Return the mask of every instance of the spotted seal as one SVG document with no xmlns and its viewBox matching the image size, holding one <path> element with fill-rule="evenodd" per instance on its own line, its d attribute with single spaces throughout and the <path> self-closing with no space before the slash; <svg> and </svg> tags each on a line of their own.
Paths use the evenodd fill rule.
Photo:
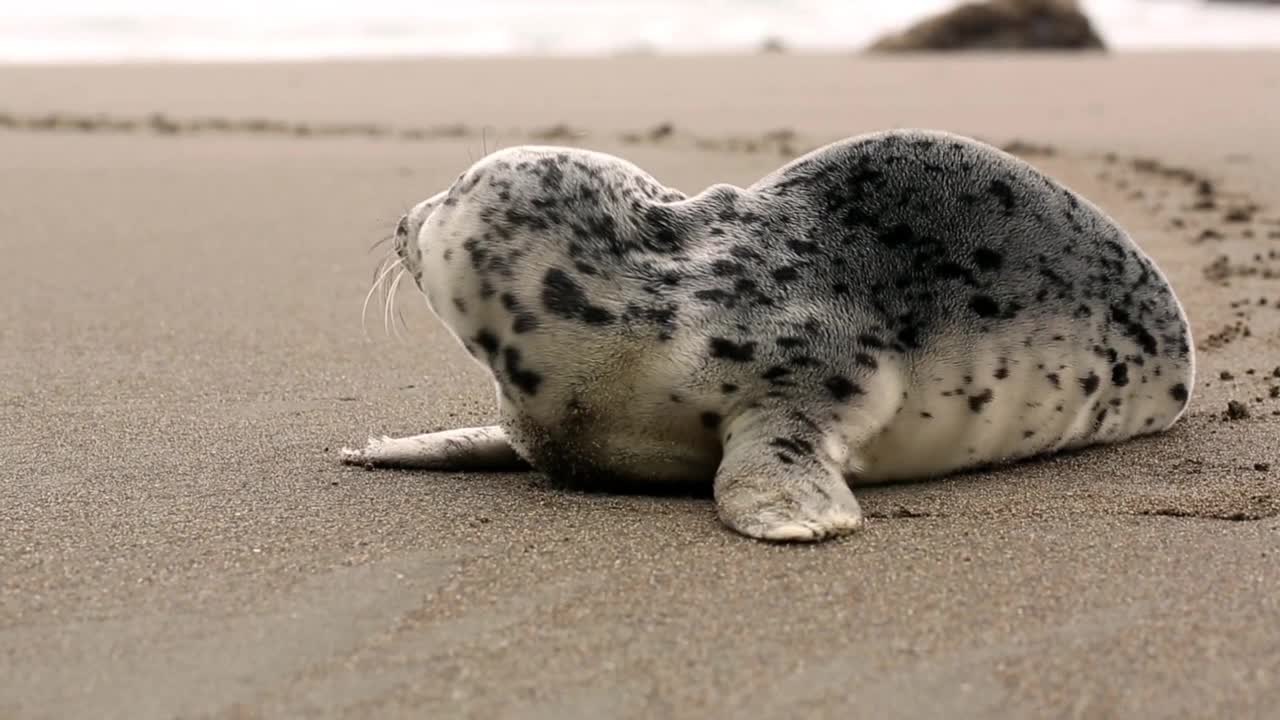
<svg viewBox="0 0 1280 720">
<path fill-rule="evenodd" d="M 531 466 L 564 483 L 710 481 L 720 519 L 739 533 L 768 540 L 813 540 L 848 533 L 864 521 L 850 484 L 927 477 L 1166 430 L 1184 413 L 1194 382 L 1194 354 L 1185 313 L 1165 277 L 1148 256 L 1100 209 L 1016 157 L 971 139 L 934 131 L 894 130 L 845 139 L 800 157 L 745 189 L 721 183 L 688 197 L 620 158 L 586 150 L 527 146 L 495 152 L 470 167 L 449 189 L 415 206 L 399 223 L 394 248 L 438 317 L 496 381 L 500 425 L 370 441 L 363 449 L 343 451 L 345 463 L 450 470 Z"/>
</svg>

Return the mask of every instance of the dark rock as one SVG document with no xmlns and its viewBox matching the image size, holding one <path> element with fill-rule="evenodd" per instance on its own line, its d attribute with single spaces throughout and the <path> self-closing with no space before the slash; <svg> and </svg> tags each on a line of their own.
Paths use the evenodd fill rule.
<svg viewBox="0 0 1280 720">
<path fill-rule="evenodd" d="M 775 36 L 771 36 L 764 39 L 761 44 L 759 50 L 763 54 L 779 54 L 787 52 L 787 46 L 781 38 Z"/>
<path fill-rule="evenodd" d="M 869 47 L 872 52 L 1053 49 L 1060 50 L 1102 50 L 1106 47 L 1089 20 L 1073 0 L 989 0 L 964 4 L 949 11 L 925 19 L 903 31 L 882 37 Z"/>
</svg>

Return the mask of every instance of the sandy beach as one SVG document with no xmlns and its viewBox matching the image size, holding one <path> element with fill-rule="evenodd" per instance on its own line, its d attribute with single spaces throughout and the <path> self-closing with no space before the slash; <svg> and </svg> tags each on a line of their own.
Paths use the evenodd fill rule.
<svg viewBox="0 0 1280 720">
<path fill-rule="evenodd" d="M 475 718 L 934 717 L 1274 717 L 1280 704 L 1280 389 L 1280 53 L 1153 53 L 1126 55 L 874 59 L 840 55 L 0 68 L 0 602 L 0 718 L 387 717 Z M 719 526 L 709 497 L 608 497 L 551 490 L 539 475 L 370 472 L 338 465 L 336 451 L 373 433 L 406 434 L 493 421 L 492 389 L 483 374 L 406 289 L 400 340 L 387 335 L 377 308 L 364 335 L 360 311 L 378 255 L 367 250 L 409 206 L 443 188 L 486 149 L 526 142 L 574 144 L 624 155 L 685 192 L 723 181 L 745 185 L 799 153 L 845 135 L 906 125 L 952 130 L 1005 146 L 1102 206 L 1156 259 L 1189 310 L 1200 365 L 1190 414 L 1167 435 L 935 482 L 864 489 L 858 495 L 871 520 L 859 535 L 815 546 L 773 546 L 742 539 Z"/>
</svg>

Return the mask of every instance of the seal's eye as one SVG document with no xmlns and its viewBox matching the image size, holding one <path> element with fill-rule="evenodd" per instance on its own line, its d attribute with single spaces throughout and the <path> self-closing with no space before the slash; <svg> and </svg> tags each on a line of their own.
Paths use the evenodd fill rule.
<svg viewBox="0 0 1280 720">
<path fill-rule="evenodd" d="M 407 216 L 403 216 L 399 221 L 396 230 L 396 237 L 403 237 L 407 235 L 408 231 L 408 220 Z"/>
</svg>

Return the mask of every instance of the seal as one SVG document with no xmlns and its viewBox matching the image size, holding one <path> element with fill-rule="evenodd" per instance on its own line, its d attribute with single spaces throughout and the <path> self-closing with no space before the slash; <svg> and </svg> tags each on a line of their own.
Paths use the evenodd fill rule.
<svg viewBox="0 0 1280 720">
<path fill-rule="evenodd" d="M 397 228 L 394 250 L 440 320 L 496 381 L 500 425 L 376 440 L 341 455 L 348 464 L 442 470 L 534 468 L 563 484 L 711 482 L 719 518 L 749 537 L 780 541 L 816 540 L 853 532 L 864 520 L 850 485 L 929 477 L 1167 430 L 1185 412 L 1194 383 L 1194 353 L 1185 313 L 1166 279 L 1150 258 L 1100 209 L 1021 160 L 977 141 L 937 131 L 894 130 L 845 139 L 797 159 L 745 189 L 721 183 L 688 197 L 621 158 L 579 149 L 531 146 L 509 148 L 480 159 L 445 191 L 412 208 Z"/>
</svg>

